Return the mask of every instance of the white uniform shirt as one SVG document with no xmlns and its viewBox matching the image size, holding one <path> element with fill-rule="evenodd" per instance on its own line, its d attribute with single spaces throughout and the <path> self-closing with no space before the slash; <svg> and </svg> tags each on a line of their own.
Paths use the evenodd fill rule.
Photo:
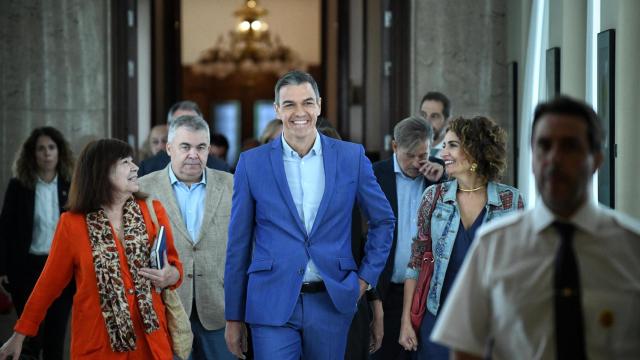
<svg viewBox="0 0 640 360">
<path fill-rule="evenodd" d="M 480 229 L 448 298 L 440 317 L 432 333 L 432 340 L 450 348 L 482 356 L 487 352 L 487 344 L 493 342 L 492 359 L 555 359 L 555 335 L 553 280 L 555 255 L 560 242 L 560 236 L 551 225 L 556 218 L 539 198 L 536 208 L 523 213 L 497 220 Z M 588 201 L 570 221 L 576 226 L 573 244 L 578 261 L 581 286 L 587 357 L 591 359 L 640 359 L 640 222 Z"/>
<path fill-rule="evenodd" d="M 36 182 L 35 191 L 34 216 L 33 220 L 32 241 L 30 245 L 29 253 L 36 255 L 48 255 L 51 245 L 53 237 L 60 215 L 59 200 L 58 198 L 57 175 L 52 181 L 48 183 L 38 178 Z"/>
</svg>

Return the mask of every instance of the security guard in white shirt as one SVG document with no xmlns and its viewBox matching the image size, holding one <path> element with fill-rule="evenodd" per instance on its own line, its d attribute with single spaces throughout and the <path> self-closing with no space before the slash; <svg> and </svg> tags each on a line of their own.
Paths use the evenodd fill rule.
<svg viewBox="0 0 640 360">
<path fill-rule="evenodd" d="M 451 348 L 456 359 L 480 359 L 486 355 L 496 359 L 640 359 L 640 222 L 596 203 L 590 197 L 592 176 L 602 163 L 602 131 L 596 114 L 588 105 L 567 97 L 560 97 L 536 107 L 532 135 L 533 169 L 540 198 L 534 209 L 495 222 L 480 230 L 447 301 L 432 334 L 432 340 Z"/>
</svg>

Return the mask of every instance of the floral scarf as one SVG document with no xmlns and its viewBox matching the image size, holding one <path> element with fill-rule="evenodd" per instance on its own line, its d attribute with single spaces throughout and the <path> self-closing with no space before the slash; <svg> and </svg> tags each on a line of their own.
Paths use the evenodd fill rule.
<svg viewBox="0 0 640 360">
<path fill-rule="evenodd" d="M 104 211 L 100 210 L 86 214 L 86 220 L 96 276 L 102 314 L 106 325 L 111 347 L 114 352 L 123 352 L 135 350 L 136 337 L 122 278 L 117 247 L 108 219 Z M 147 334 L 159 329 L 159 321 L 152 304 L 152 287 L 150 281 L 137 273 L 141 267 L 148 267 L 149 261 L 149 244 L 146 226 L 139 206 L 132 196 L 125 204 L 123 210 L 124 246 L 128 266 L 134 282 L 137 305 L 142 319 L 144 329 Z"/>
</svg>

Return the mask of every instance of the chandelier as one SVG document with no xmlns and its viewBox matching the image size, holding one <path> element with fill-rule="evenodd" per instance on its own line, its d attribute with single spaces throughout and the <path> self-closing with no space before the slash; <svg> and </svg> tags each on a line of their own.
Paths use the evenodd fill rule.
<svg viewBox="0 0 640 360">
<path fill-rule="evenodd" d="M 203 51 L 200 57 L 192 67 L 194 73 L 208 75 L 222 79 L 235 72 L 240 72 L 248 74 L 253 74 L 261 72 L 274 74 L 278 76 L 283 74 L 292 69 L 300 69 L 303 65 L 298 55 L 288 47 L 283 45 L 278 35 L 272 39 L 267 23 L 262 18 L 269 12 L 258 5 L 256 0 L 247 0 L 243 6 L 233 13 L 238 19 L 238 24 L 235 30 L 230 31 L 227 39 L 221 34 L 213 47 Z"/>
</svg>

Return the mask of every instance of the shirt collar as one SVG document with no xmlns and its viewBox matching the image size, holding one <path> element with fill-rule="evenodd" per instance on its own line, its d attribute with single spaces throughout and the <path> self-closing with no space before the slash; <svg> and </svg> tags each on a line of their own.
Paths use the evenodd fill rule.
<svg viewBox="0 0 640 360">
<path fill-rule="evenodd" d="M 292 158 L 296 159 L 300 158 L 297 152 L 289 145 L 284 137 L 284 131 L 281 135 L 281 140 L 283 147 L 283 155 L 288 158 Z M 313 145 L 309 153 L 313 155 L 322 155 L 322 144 L 319 132 L 316 129 L 316 137 Z"/>
<path fill-rule="evenodd" d="M 183 182 L 179 180 L 173 171 L 171 165 L 168 166 L 169 172 L 169 176 L 171 185 L 173 185 L 177 182 L 183 183 Z M 197 184 L 202 184 L 206 186 L 206 171 L 207 170 L 203 171 L 201 179 Z"/>
<path fill-rule="evenodd" d="M 568 221 L 576 227 L 590 234 L 596 234 L 599 227 L 599 219 L 600 221 L 598 205 L 594 203 L 593 199 L 589 196 L 584 203 Z M 533 211 L 533 219 L 536 219 L 533 225 L 535 233 L 539 233 L 548 227 L 555 221 L 561 219 L 554 214 L 552 212 L 544 203 L 541 197 L 536 198 L 536 205 Z M 567 221 L 565 218 L 561 221 Z"/>
<path fill-rule="evenodd" d="M 496 207 L 501 207 L 502 203 L 500 197 L 498 193 L 498 185 L 493 181 L 488 181 L 487 186 L 487 204 Z M 458 186 L 457 179 L 454 179 L 448 183 L 451 185 L 447 188 L 445 188 L 446 192 L 442 196 L 444 202 L 456 202 L 456 197 Z"/>
<path fill-rule="evenodd" d="M 51 182 L 47 182 L 43 180 L 38 176 L 36 176 L 37 180 L 36 182 L 45 185 L 57 185 L 58 179 L 58 175 L 56 174 L 52 180 Z"/>
<path fill-rule="evenodd" d="M 397 174 L 405 175 L 404 174 L 398 162 L 396 154 L 394 152 L 393 157 L 393 162 L 394 172 Z"/>
<path fill-rule="evenodd" d="M 421 182 L 424 178 L 425 177 L 418 175 L 417 177 L 413 178 L 410 177 L 405 174 L 402 170 L 398 162 L 396 154 L 394 152 L 393 157 L 394 174 L 395 173 L 400 176 L 404 179 L 410 181 L 420 180 Z"/>
</svg>

